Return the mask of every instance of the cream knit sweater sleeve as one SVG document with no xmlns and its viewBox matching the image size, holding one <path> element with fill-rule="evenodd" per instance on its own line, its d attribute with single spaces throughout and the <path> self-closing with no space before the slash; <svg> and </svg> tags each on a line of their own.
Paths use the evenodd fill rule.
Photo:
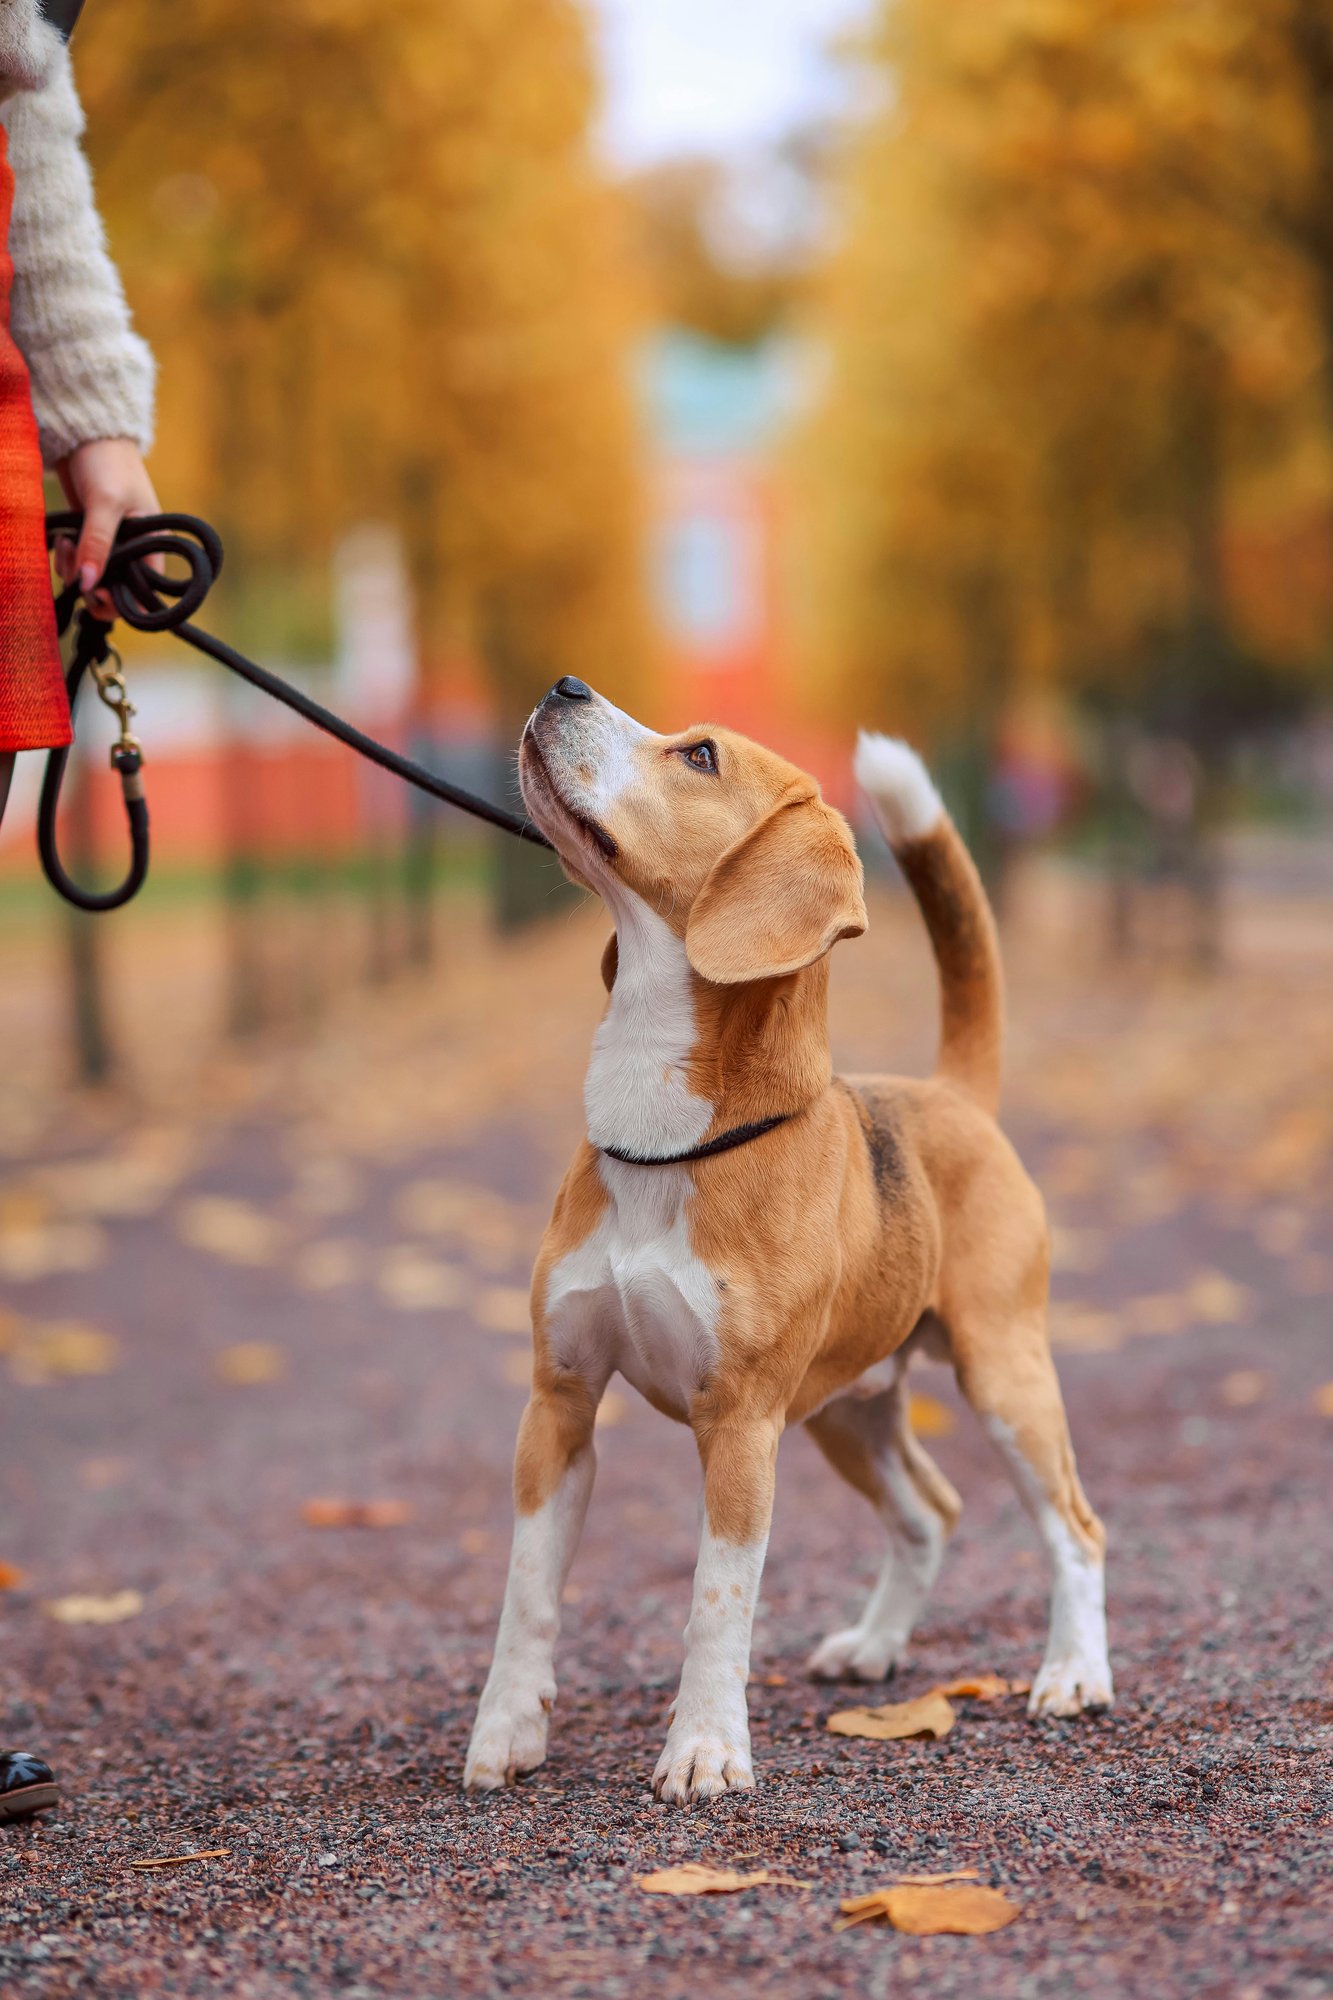
<svg viewBox="0 0 1333 2000">
<path fill-rule="evenodd" d="M 41 88 L 19 90 L 0 105 L 16 187 L 9 242 L 14 269 L 10 329 L 28 365 L 44 463 L 52 466 L 81 443 L 124 436 L 146 451 L 152 436 L 154 364 L 148 345 L 133 332 L 121 283 L 108 252 L 94 197 L 91 175 L 79 142 L 84 122 L 67 54 L 62 48 Z"/>
</svg>

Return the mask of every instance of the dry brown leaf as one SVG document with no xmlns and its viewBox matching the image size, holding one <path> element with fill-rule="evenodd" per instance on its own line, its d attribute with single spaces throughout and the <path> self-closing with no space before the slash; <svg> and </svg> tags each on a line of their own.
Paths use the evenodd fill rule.
<svg viewBox="0 0 1333 2000">
<path fill-rule="evenodd" d="M 1333 1417 L 1333 1382 L 1328 1382 L 1317 1387 L 1313 1393 L 1312 1402 L 1315 1413 L 1325 1417 Z"/>
<path fill-rule="evenodd" d="M 1031 1691 L 1029 1683 L 1013 1681 L 993 1673 L 984 1672 L 976 1675 L 961 1677 L 939 1687 L 933 1691 L 946 1697 L 964 1698 L 987 1701 Z"/>
<path fill-rule="evenodd" d="M 405 1501 L 389 1499 L 358 1501 L 327 1497 L 318 1497 L 306 1501 L 301 1508 L 302 1518 L 306 1525 L 318 1528 L 343 1528 L 348 1527 L 387 1528 L 403 1525 L 411 1520 L 413 1512 L 411 1504 Z"/>
<path fill-rule="evenodd" d="M 132 1472 L 132 1460 L 112 1457 L 95 1457 L 83 1461 L 79 1468 L 79 1478 L 84 1487 L 91 1491 L 105 1491 L 123 1484 Z"/>
<path fill-rule="evenodd" d="M 1022 1915 L 1021 1909 L 999 1891 L 974 1883 L 959 1881 L 951 1883 L 906 1882 L 841 1902 L 842 1917 L 834 1924 L 840 1930 L 882 1918 L 900 1932 L 923 1936 L 943 1934 L 982 1935 L 1000 1930 Z"/>
<path fill-rule="evenodd" d="M 389 1303 L 403 1310 L 442 1310 L 458 1305 L 465 1295 L 466 1283 L 464 1276 L 456 1267 L 427 1256 L 411 1246 L 397 1246 L 389 1251 L 383 1262 L 379 1277 L 379 1289 Z"/>
<path fill-rule="evenodd" d="M 204 1859 L 225 1857 L 230 1854 L 230 1849 L 220 1848 L 212 1850 L 201 1850 L 176 1855 L 129 1861 L 129 1866 L 137 1870 L 148 1871 L 177 1866 L 182 1864 Z"/>
<path fill-rule="evenodd" d="M 683 1897 L 732 1893 L 760 1886 L 789 1886 L 805 1888 L 811 1884 L 772 1873 L 766 1867 L 746 1873 L 690 1861 L 635 1878 L 636 1885 L 647 1893 Z"/>
<path fill-rule="evenodd" d="M 27 1582 L 27 1573 L 19 1567 L 5 1561 L 0 1561 L 0 1592 L 20 1588 Z"/>
<path fill-rule="evenodd" d="M 231 1386 L 256 1386 L 280 1380 L 286 1372 L 286 1358 L 281 1349 L 268 1342 L 252 1341 L 238 1343 L 219 1351 L 214 1359 L 215 1372 L 222 1381 Z"/>
<path fill-rule="evenodd" d="M 10 1354 L 10 1371 L 16 1381 L 28 1386 L 39 1386 L 59 1377 L 76 1377 L 108 1374 L 117 1366 L 118 1350 L 116 1340 L 97 1329 L 78 1322 L 69 1321 L 44 1325 L 28 1324 Z"/>
<path fill-rule="evenodd" d="M 1075 1301 L 1054 1302 L 1050 1314 L 1050 1336 L 1053 1347 L 1063 1350 L 1093 1352 L 1114 1350 L 1120 1343 L 1123 1330 L 1117 1315 L 1102 1308 Z"/>
<path fill-rule="evenodd" d="M 189 1246 L 237 1264 L 260 1266 L 276 1261 L 282 1242 L 282 1231 L 273 1218 L 249 1203 L 232 1197 L 200 1195 L 183 1202 L 176 1212 L 177 1232 Z"/>
<path fill-rule="evenodd" d="M 507 1351 L 502 1358 L 501 1372 L 504 1380 L 512 1386 L 526 1390 L 531 1387 L 532 1365 L 532 1355 L 529 1347 Z"/>
<path fill-rule="evenodd" d="M 1188 1304 L 1195 1319 L 1208 1324 L 1222 1324 L 1240 1321 L 1249 1305 L 1252 1296 L 1246 1288 L 1219 1271 L 1200 1271 L 1191 1280 L 1187 1289 Z"/>
<path fill-rule="evenodd" d="M 1086 1273 L 1099 1269 L 1105 1262 L 1109 1240 L 1106 1231 L 1093 1228 L 1056 1227 L 1051 1230 L 1051 1248 L 1052 1268 L 1058 1271 L 1076 1273 Z"/>
<path fill-rule="evenodd" d="M 937 1885 L 961 1881 L 975 1881 L 979 1879 L 979 1871 L 974 1869 L 956 1870 L 908 1874 L 895 1877 L 892 1887 Z"/>
<path fill-rule="evenodd" d="M 0 1275 L 17 1282 L 32 1281 L 52 1274 L 87 1270 L 95 1267 L 105 1255 L 107 1239 L 104 1231 L 92 1223 L 71 1221 L 59 1223 L 40 1223 L 0 1229 Z"/>
<path fill-rule="evenodd" d="M 1123 1311 L 1123 1321 L 1133 1334 L 1145 1336 L 1178 1334 L 1188 1326 L 1190 1319 L 1190 1304 L 1185 1294 L 1171 1292 L 1142 1295 L 1128 1302 Z"/>
<path fill-rule="evenodd" d="M 1220 1387 L 1221 1398 L 1229 1407 L 1240 1408 L 1253 1406 L 1266 1398 L 1269 1388 L 1269 1378 L 1264 1372 L 1256 1369 L 1242 1369 L 1229 1372 L 1222 1380 Z"/>
<path fill-rule="evenodd" d="M 949 1407 L 930 1395 L 918 1393 L 909 1396 L 909 1418 L 912 1430 L 920 1437 L 936 1437 L 949 1434 L 955 1427 L 955 1415 Z"/>
<path fill-rule="evenodd" d="M 292 1259 L 291 1274 L 294 1282 L 303 1289 L 316 1292 L 330 1290 L 354 1281 L 360 1276 L 364 1262 L 363 1247 L 354 1242 L 330 1238 L 315 1241 L 303 1246 Z"/>
<path fill-rule="evenodd" d="M 46 1602 L 44 1608 L 51 1617 L 64 1624 L 87 1624 L 100 1625 L 121 1622 L 140 1613 L 144 1607 L 143 1595 L 135 1589 L 125 1589 L 108 1595 L 75 1594 Z"/>
<path fill-rule="evenodd" d="M 938 1739 L 950 1732 L 956 1718 L 951 1704 L 939 1690 L 933 1690 L 922 1696 L 905 1702 L 886 1704 L 876 1708 L 858 1707 L 832 1713 L 824 1725 L 830 1733 L 860 1739 L 890 1741 L 926 1736 Z"/>
<path fill-rule="evenodd" d="M 530 1293 L 525 1289 L 514 1286 L 491 1286 L 482 1292 L 476 1302 L 473 1315 L 478 1324 L 490 1331 L 501 1333 L 523 1333 L 529 1331 L 531 1324 Z"/>
</svg>

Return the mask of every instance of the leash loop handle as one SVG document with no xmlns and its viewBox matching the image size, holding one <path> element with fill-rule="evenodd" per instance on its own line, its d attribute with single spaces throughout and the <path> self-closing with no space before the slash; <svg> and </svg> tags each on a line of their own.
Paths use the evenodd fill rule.
<svg viewBox="0 0 1333 2000">
<path fill-rule="evenodd" d="M 38 846 L 43 869 L 55 890 L 69 903 L 86 912 L 103 913 L 122 907 L 137 894 L 147 875 L 150 855 L 148 810 L 141 777 L 142 751 L 127 727 L 131 712 L 118 659 L 109 643 L 110 626 L 85 608 L 79 612 L 75 643 L 65 685 L 72 715 L 84 676 L 91 670 L 103 700 L 118 713 L 121 736 L 111 752 L 111 763 L 120 778 L 131 852 L 127 873 L 116 888 L 100 892 L 85 889 L 69 875 L 59 855 L 56 830 L 60 796 L 70 752 L 69 745 L 52 751 L 48 758 L 38 807 Z M 62 631 L 67 627 L 75 598 L 66 592 L 57 608 L 57 622 Z"/>
<path fill-rule="evenodd" d="M 427 794 L 534 845 L 549 849 L 551 844 L 531 822 L 456 785 L 379 742 L 286 681 L 191 622 L 223 567 L 223 546 L 217 531 L 202 519 L 182 512 L 123 519 L 99 585 L 108 591 L 118 617 L 133 630 L 148 633 L 170 632 L 370 761 Z M 84 910 L 111 910 L 129 901 L 142 885 L 148 867 L 148 816 L 141 775 L 143 752 L 128 726 L 132 711 L 107 638 L 110 627 L 85 609 L 79 612 L 78 638 L 67 682 L 71 711 L 83 674 L 91 668 L 103 698 L 118 714 L 120 733 L 111 761 L 121 778 L 131 844 L 131 867 L 122 885 L 101 895 L 78 888 L 61 865 L 55 839 L 55 816 L 69 751 L 53 751 L 48 760 L 38 817 L 39 852 L 49 881 L 64 898 Z M 70 511 L 48 514 L 45 524 L 48 549 L 61 537 L 78 538 L 84 516 Z M 57 626 L 63 636 L 78 605 L 78 585 L 69 585 L 56 598 Z M 162 566 L 169 557 L 184 563 L 186 574 L 170 574 Z"/>
</svg>

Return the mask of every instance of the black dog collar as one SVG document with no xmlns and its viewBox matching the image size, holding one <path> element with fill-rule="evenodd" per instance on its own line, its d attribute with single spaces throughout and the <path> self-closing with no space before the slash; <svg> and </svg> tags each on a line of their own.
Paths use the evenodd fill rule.
<svg viewBox="0 0 1333 2000">
<path fill-rule="evenodd" d="M 641 1166 L 684 1164 L 706 1159 L 744 1145 L 789 1121 L 792 1114 L 780 1114 L 764 1119 L 726 1130 L 711 1140 L 671 1156 L 640 1156 L 615 1147 L 603 1146 L 597 1150 L 620 1163 Z"/>
</svg>

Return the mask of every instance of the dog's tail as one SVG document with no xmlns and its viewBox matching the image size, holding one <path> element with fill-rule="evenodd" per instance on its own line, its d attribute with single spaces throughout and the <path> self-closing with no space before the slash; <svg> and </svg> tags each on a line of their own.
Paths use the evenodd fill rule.
<svg viewBox="0 0 1333 2000">
<path fill-rule="evenodd" d="M 940 973 L 942 1020 L 938 1071 L 959 1084 L 990 1112 L 998 1108 L 1003 1040 L 1003 981 L 996 925 L 977 870 L 921 759 L 905 742 L 862 731 L 856 754 L 854 774 L 874 805 L 877 818 L 922 911 Z"/>
</svg>

